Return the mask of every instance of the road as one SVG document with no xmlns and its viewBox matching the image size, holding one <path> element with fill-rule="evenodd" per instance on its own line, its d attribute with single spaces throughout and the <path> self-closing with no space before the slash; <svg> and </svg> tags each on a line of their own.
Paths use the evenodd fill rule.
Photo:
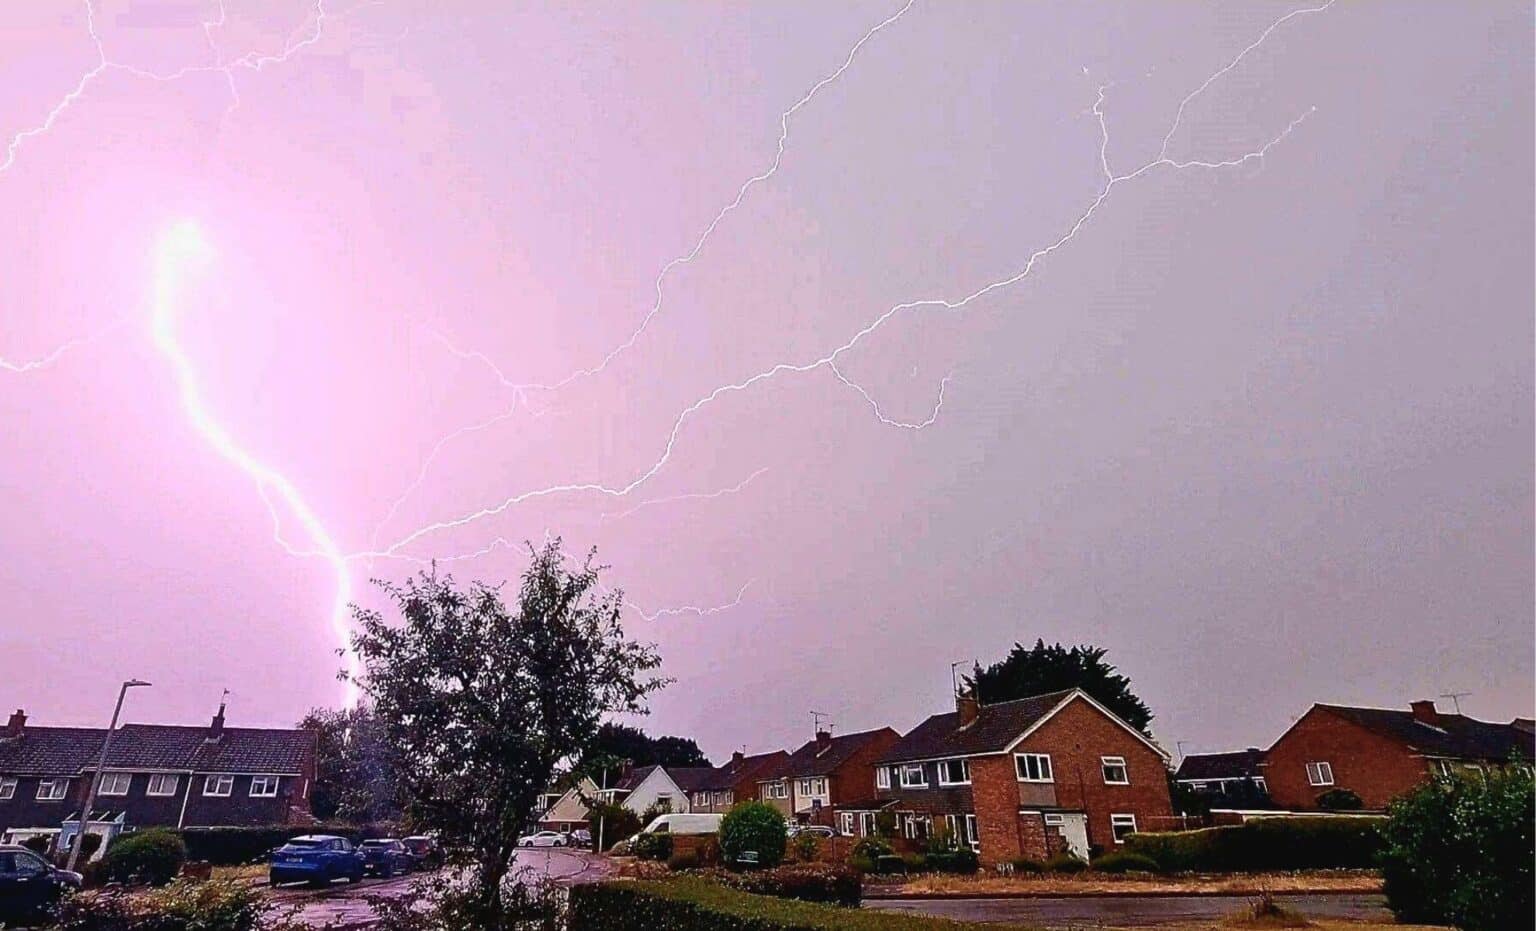
<svg viewBox="0 0 1536 931">
<path fill-rule="evenodd" d="M 301 886 L 285 886 L 272 891 L 271 898 L 283 905 L 296 905 L 300 907 L 297 917 L 312 927 L 364 928 L 373 922 L 374 913 L 368 897 L 396 898 L 408 894 L 413 883 L 420 877 L 403 876 L 389 879 L 368 880 L 355 884 L 337 883 L 326 889 L 312 889 Z M 528 870 L 531 877 L 548 878 L 562 885 L 600 878 L 607 870 L 606 862 L 586 852 L 551 848 L 519 850 L 513 870 Z"/>
<path fill-rule="evenodd" d="M 1219 919 L 1248 907 L 1251 898 L 1243 896 L 1064 896 L 1056 897 L 985 899 L 912 899 L 866 900 L 865 908 L 916 913 L 977 922 L 1011 922 L 1048 927 L 1080 927 L 1085 925 L 1144 926 Z M 1311 918 L 1392 921 L 1383 896 L 1375 894 L 1276 895 L 1274 900 Z"/>
</svg>

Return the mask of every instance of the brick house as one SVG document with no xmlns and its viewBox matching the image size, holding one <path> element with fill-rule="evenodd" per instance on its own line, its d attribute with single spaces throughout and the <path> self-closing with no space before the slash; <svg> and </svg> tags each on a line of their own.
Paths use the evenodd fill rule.
<svg viewBox="0 0 1536 931">
<path fill-rule="evenodd" d="M 1043 859 L 1066 850 L 1086 859 L 1093 849 L 1112 849 L 1134 830 L 1167 827 L 1172 817 L 1166 774 L 1167 754 L 1155 743 L 1080 690 L 1076 689 L 981 706 L 972 697 L 957 697 L 956 711 L 931 716 L 876 760 L 874 796 L 883 808 L 895 813 L 900 834 L 917 842 L 943 827 L 957 841 L 975 849 L 987 867 L 1020 858 Z M 839 826 L 847 834 L 870 834 L 879 811 L 850 809 L 838 812 Z"/>
<path fill-rule="evenodd" d="M 726 813 L 740 800 L 754 799 L 757 794 L 757 781 L 759 777 L 777 769 L 789 759 L 787 751 L 779 750 L 773 752 L 748 756 L 741 752 L 734 753 L 730 761 L 711 771 L 710 775 L 698 784 L 692 795 L 692 811 L 698 813 Z"/>
<path fill-rule="evenodd" d="M 1271 806 L 1271 802 L 1262 768 L 1265 755 L 1263 750 L 1255 747 L 1240 751 L 1187 755 L 1182 759 L 1174 777 L 1175 782 L 1198 794 L 1208 797 L 1214 807 L 1231 808 L 1263 808 Z"/>
<path fill-rule="evenodd" d="M 1276 740 L 1266 753 L 1262 771 L 1272 799 L 1281 807 L 1293 810 L 1317 810 L 1317 797 L 1332 789 L 1347 789 L 1359 796 L 1366 810 L 1382 810 L 1393 799 L 1436 775 L 1478 771 L 1515 762 L 1528 767 L 1536 754 L 1536 737 L 1524 718 L 1507 723 L 1486 722 L 1462 715 L 1439 712 L 1433 701 L 1414 701 L 1407 710 L 1315 704 Z"/>
<path fill-rule="evenodd" d="M 817 731 L 815 738 L 757 777 L 757 798 L 777 808 L 790 820 L 832 826 L 834 809 L 849 802 L 868 797 L 873 776 L 873 762 L 900 739 L 900 734 L 888 727 L 834 737 L 827 731 Z"/>
<path fill-rule="evenodd" d="M 309 794 L 315 778 L 316 734 L 300 729 L 226 728 L 223 706 L 207 727 L 137 724 L 122 724 L 114 735 L 90 820 L 91 832 L 109 834 L 151 826 L 190 827 L 269 825 L 313 822 Z M 28 836 L 54 836 L 66 842 L 78 827 L 79 817 L 106 733 L 105 729 L 28 726 L 25 712 L 15 712 L 0 735 L 0 834 L 13 840 Z"/>
</svg>

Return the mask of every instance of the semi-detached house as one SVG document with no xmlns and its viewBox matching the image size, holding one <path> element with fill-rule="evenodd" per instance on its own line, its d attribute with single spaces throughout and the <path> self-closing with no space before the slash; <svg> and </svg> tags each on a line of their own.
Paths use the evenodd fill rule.
<svg viewBox="0 0 1536 931">
<path fill-rule="evenodd" d="M 833 825 L 833 810 L 869 797 L 874 762 L 901 738 L 895 730 L 887 728 L 835 736 L 826 730 L 818 731 L 813 740 L 800 747 L 779 764 L 757 778 L 757 798 L 779 809 L 792 822 Z"/>
<path fill-rule="evenodd" d="M 1157 744 L 1080 690 L 1076 689 L 981 706 L 971 697 L 957 697 L 955 711 L 930 717 L 876 759 L 871 803 L 840 806 L 836 816 L 842 833 L 865 836 L 875 833 L 882 812 L 894 813 L 899 833 L 918 842 L 941 830 L 977 851 L 984 866 L 1025 858 L 1041 860 L 1065 850 L 1086 859 L 1094 849 L 1111 850 L 1133 831 L 1169 827 L 1172 815 L 1166 779 L 1167 755 Z"/>
</svg>

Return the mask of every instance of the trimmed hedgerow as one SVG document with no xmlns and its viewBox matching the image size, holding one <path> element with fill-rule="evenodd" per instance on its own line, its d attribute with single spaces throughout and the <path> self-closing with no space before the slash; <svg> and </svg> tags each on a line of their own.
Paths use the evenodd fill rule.
<svg viewBox="0 0 1536 931">
<path fill-rule="evenodd" d="M 773 869 L 733 873 L 721 870 L 710 874 L 709 878 L 742 892 L 775 897 L 856 907 L 860 904 L 862 891 L 862 878 L 859 872 L 849 867 L 817 863 L 784 864 Z"/>
<path fill-rule="evenodd" d="M 1093 870 L 1106 873 L 1145 872 L 1158 872 L 1159 868 L 1157 862 L 1147 856 L 1135 853 L 1116 851 L 1094 859 L 1090 865 Z"/>
<path fill-rule="evenodd" d="M 1082 859 L 1067 853 L 1061 853 L 1050 858 L 1044 863 L 1044 868 L 1050 872 L 1070 874 L 1080 873 L 1088 869 L 1088 864 Z"/>
<path fill-rule="evenodd" d="M 702 931 L 942 931 L 982 931 L 989 926 L 923 916 L 848 908 L 744 893 L 698 877 L 677 877 L 662 881 L 614 881 L 573 887 L 569 899 L 569 927 L 574 931 Z"/>
<path fill-rule="evenodd" d="M 150 829 L 121 835 L 109 846 L 101 862 L 101 872 L 105 879 L 122 882 L 141 882 L 156 886 L 168 883 L 176 876 L 187 857 L 186 847 L 177 832 L 164 829 Z"/>
<path fill-rule="evenodd" d="M 1371 817 L 1320 816 L 1295 818 L 1259 818 L 1237 825 L 1182 832 L 1138 833 L 1127 838 L 1126 851 L 1152 858 L 1164 872 L 1249 872 L 1341 868 L 1373 868 L 1383 845 L 1380 829 L 1384 819 Z"/>
<path fill-rule="evenodd" d="M 385 824 L 318 824 L 294 826 L 256 827 L 190 828 L 180 831 L 190 860 L 207 862 L 216 865 L 237 865 L 264 861 L 271 850 L 282 845 L 293 837 L 310 834 L 340 835 L 356 843 L 362 839 L 399 836 L 397 827 Z"/>
</svg>

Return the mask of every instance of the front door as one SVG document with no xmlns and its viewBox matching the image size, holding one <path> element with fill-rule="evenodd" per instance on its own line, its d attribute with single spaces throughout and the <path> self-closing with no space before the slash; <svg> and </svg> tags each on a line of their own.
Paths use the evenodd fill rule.
<svg viewBox="0 0 1536 931">
<path fill-rule="evenodd" d="M 1060 827 L 1060 832 L 1066 843 L 1068 851 L 1074 856 L 1086 862 L 1089 858 L 1089 848 L 1087 832 L 1087 818 L 1085 813 L 1062 813 L 1062 823 Z"/>
</svg>

